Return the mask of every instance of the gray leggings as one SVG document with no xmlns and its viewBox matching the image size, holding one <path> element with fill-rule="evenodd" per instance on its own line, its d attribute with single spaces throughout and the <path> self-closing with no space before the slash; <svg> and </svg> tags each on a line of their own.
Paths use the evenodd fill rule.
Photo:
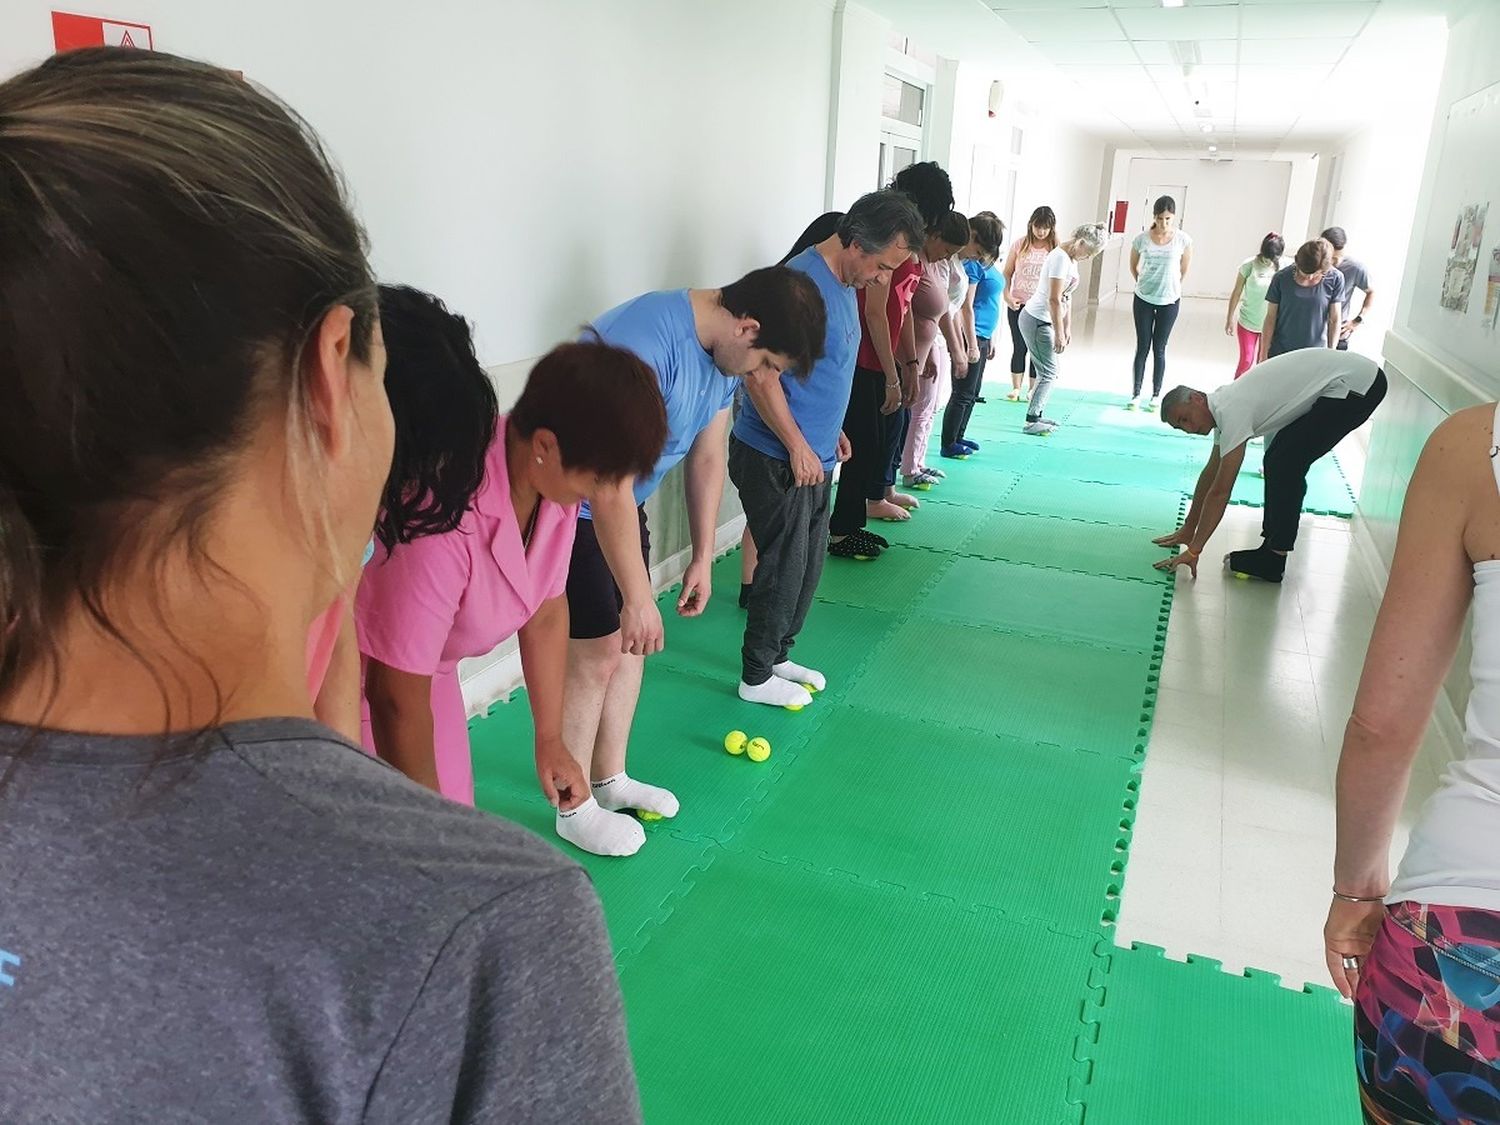
<svg viewBox="0 0 1500 1125">
<path fill-rule="evenodd" d="M 1054 332 L 1051 324 L 1038 319 L 1023 309 L 1019 317 L 1020 330 L 1031 357 L 1032 375 L 1037 382 L 1028 402 L 1027 422 L 1035 421 L 1043 417 L 1043 410 L 1057 377 L 1057 358 L 1054 349 Z"/>
</svg>

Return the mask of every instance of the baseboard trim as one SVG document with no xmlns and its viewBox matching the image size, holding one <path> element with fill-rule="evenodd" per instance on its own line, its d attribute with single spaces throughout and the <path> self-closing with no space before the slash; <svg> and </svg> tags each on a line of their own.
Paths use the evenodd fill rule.
<svg viewBox="0 0 1500 1125">
<path fill-rule="evenodd" d="M 507 652 L 461 682 L 467 713 L 470 718 L 486 713 L 494 704 L 508 699 L 523 682 L 519 652 L 512 647 Z M 680 582 L 691 559 L 691 547 L 687 547 L 658 562 L 651 570 L 653 588 L 659 593 Z M 739 546 L 745 525 L 745 517 L 741 514 L 721 526 L 715 534 L 714 555 L 716 559 Z M 738 596 L 737 588 L 728 596 Z M 722 590 L 718 596 L 727 596 Z"/>
</svg>

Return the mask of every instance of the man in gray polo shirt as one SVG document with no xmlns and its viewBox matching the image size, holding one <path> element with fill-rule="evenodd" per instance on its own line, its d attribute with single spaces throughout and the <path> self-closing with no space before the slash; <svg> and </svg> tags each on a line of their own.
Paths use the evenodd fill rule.
<svg viewBox="0 0 1500 1125">
<path fill-rule="evenodd" d="M 1362 263 L 1346 255 L 1347 235 L 1343 227 L 1333 226 L 1322 232 L 1321 237 L 1333 247 L 1333 266 L 1343 277 L 1342 320 L 1338 342 L 1336 346 L 1338 350 L 1348 350 L 1348 339 L 1362 322 L 1364 316 L 1372 309 L 1374 296 L 1366 268 Z M 1361 291 L 1361 305 L 1351 318 L 1350 312 L 1355 288 Z"/>
<path fill-rule="evenodd" d="M 1186 564 L 1195 578 L 1201 551 L 1223 517 L 1242 463 L 1247 442 L 1256 435 L 1266 437 L 1263 544 L 1258 548 L 1233 552 L 1227 558 L 1229 570 L 1238 576 L 1281 582 L 1288 554 L 1295 546 L 1309 467 L 1367 420 L 1386 394 L 1387 379 L 1376 362 L 1356 353 L 1314 347 L 1285 353 L 1251 368 L 1243 377 L 1208 394 L 1181 385 L 1164 396 L 1160 417 L 1176 429 L 1195 434 L 1214 434 L 1214 447 L 1198 479 L 1189 512 L 1180 529 L 1152 541 L 1163 547 L 1184 547 L 1182 552 L 1153 564 L 1164 571 Z"/>
</svg>

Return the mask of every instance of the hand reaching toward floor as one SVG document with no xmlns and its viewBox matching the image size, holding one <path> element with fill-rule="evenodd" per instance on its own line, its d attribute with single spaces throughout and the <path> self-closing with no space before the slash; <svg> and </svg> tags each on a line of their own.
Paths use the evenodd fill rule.
<svg viewBox="0 0 1500 1125">
<path fill-rule="evenodd" d="M 1155 569 L 1166 572 L 1174 571 L 1178 566 L 1187 566 L 1193 579 L 1197 577 L 1198 562 L 1200 557 L 1197 553 L 1190 551 L 1185 551 L 1160 560 L 1153 564 Z"/>
<path fill-rule="evenodd" d="M 1190 542 L 1190 538 L 1185 529 L 1181 527 L 1171 533 L 1151 539 L 1153 544 L 1162 547 L 1186 546 Z"/>
</svg>

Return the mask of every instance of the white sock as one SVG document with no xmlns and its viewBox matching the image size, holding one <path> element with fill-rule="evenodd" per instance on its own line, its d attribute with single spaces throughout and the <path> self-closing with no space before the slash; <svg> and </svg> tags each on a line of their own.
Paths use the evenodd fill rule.
<svg viewBox="0 0 1500 1125">
<path fill-rule="evenodd" d="M 773 675 L 762 684 L 752 686 L 742 681 L 739 686 L 738 693 L 741 699 L 747 701 L 785 707 L 810 705 L 812 697 L 808 691 L 800 685 Z"/>
<path fill-rule="evenodd" d="M 603 809 L 615 811 L 631 809 L 659 814 L 664 817 L 673 817 L 679 812 L 679 801 L 669 790 L 634 780 L 623 771 L 611 777 L 591 784 L 593 796 Z"/>
<path fill-rule="evenodd" d="M 590 798 L 570 812 L 557 812 L 556 829 L 559 836 L 583 850 L 599 855 L 610 856 L 627 856 L 635 854 L 645 841 L 645 831 L 634 817 L 602 808 L 594 798 Z"/>
<path fill-rule="evenodd" d="M 811 690 L 820 692 L 826 689 L 826 679 L 822 673 L 790 661 L 784 661 L 772 667 L 773 676 L 801 685 L 810 685 Z"/>
</svg>

